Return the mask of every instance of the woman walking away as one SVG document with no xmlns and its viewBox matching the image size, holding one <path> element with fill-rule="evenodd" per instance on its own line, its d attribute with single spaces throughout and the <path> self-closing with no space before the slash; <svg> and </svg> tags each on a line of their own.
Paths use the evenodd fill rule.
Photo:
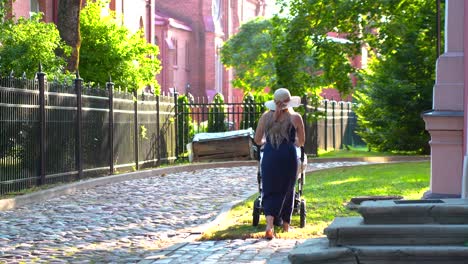
<svg viewBox="0 0 468 264">
<path fill-rule="evenodd" d="M 285 88 L 278 88 L 274 94 L 274 99 L 265 103 L 265 105 L 269 110 L 262 115 L 258 124 L 255 135 L 255 142 L 259 145 L 263 145 L 263 155 L 261 165 L 263 193 L 263 207 L 266 218 L 266 230 L 265 237 L 271 240 L 274 236 L 274 222 L 282 222 L 283 230 L 288 232 L 294 205 L 295 184 L 297 176 L 298 162 L 296 148 L 304 145 L 305 139 L 305 134 L 303 121 L 301 116 L 291 108 L 301 105 L 300 97 L 296 96 L 291 96 L 290 92 Z"/>
</svg>

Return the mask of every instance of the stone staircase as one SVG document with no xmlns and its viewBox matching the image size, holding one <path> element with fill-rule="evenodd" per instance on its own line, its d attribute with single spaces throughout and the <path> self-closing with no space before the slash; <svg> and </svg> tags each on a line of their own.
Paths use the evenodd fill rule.
<svg viewBox="0 0 468 264">
<path fill-rule="evenodd" d="M 417 264 L 421 263 L 440 264 L 468 264 L 468 199 L 442 199 L 440 200 L 403 200 L 371 201 L 363 202 L 358 210 L 362 217 L 354 217 L 336 218 L 324 231 L 326 238 L 310 239 L 299 245 L 289 253 L 289 259 L 292 263 L 349 264 Z"/>
</svg>

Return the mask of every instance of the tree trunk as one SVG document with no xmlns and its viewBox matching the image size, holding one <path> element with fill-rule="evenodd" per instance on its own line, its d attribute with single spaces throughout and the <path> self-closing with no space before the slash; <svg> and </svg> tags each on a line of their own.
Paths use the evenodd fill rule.
<svg viewBox="0 0 468 264">
<path fill-rule="evenodd" d="M 78 68 L 79 62 L 79 52 L 81 43 L 80 28 L 80 12 L 82 4 L 82 0 L 59 0 L 58 5 L 58 20 L 57 27 L 60 33 L 61 38 L 63 39 L 66 44 L 72 47 L 72 51 L 71 55 L 68 60 L 67 70 L 71 72 L 76 72 Z"/>
</svg>

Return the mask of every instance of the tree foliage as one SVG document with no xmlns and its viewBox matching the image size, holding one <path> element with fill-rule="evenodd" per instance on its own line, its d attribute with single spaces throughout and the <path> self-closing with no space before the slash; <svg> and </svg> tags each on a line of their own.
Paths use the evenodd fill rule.
<svg viewBox="0 0 468 264">
<path fill-rule="evenodd" d="M 85 8 L 81 11 L 80 24 L 81 36 L 82 40 L 80 54 L 80 62 L 79 71 L 84 80 L 100 83 L 107 81 L 110 75 L 117 88 L 120 86 L 128 88 L 129 91 L 143 88 L 148 85 L 155 86 L 156 93 L 159 93 L 159 86 L 155 78 L 156 74 L 160 71 L 161 67 L 160 62 L 157 58 L 159 51 L 157 46 L 146 42 L 141 33 L 132 34 L 125 26 L 120 25 L 114 13 L 109 10 L 109 14 L 103 14 L 102 9 L 106 8 L 105 1 L 99 0 L 95 2 L 88 1 Z"/>
<path fill-rule="evenodd" d="M 233 86 L 248 91 L 255 91 L 262 90 L 266 87 L 276 87 L 276 72 L 273 54 L 272 43 L 273 34 L 272 36 L 273 26 L 270 20 L 258 18 L 241 26 L 239 33 L 230 38 L 223 46 L 221 50 L 221 59 L 223 64 L 228 67 L 234 67 L 236 74 L 232 82 Z"/>
<path fill-rule="evenodd" d="M 327 37 L 327 33 L 335 31 L 335 25 L 336 21 L 332 14 L 324 14 L 324 17 L 312 16 L 308 13 L 300 11 L 291 17 L 287 18 L 277 16 L 271 19 L 256 19 L 243 24 L 238 33 L 229 39 L 222 48 L 222 61 L 226 66 L 234 68 L 236 74 L 233 85 L 246 91 L 260 91 L 266 87 L 271 87 L 273 91 L 280 87 L 286 87 L 294 94 L 301 95 L 323 87 L 333 87 L 345 94 L 351 91 L 352 84 L 349 75 L 354 72 L 349 59 L 357 53 L 360 42 L 350 42 L 338 43 Z M 315 12 L 322 8 L 319 6 L 309 10 Z M 326 1 L 313 1 L 323 3 Z"/>
<path fill-rule="evenodd" d="M 218 93 L 214 96 L 213 101 L 214 105 L 210 107 L 208 115 L 208 125 L 207 132 L 222 132 L 226 131 L 227 128 L 225 122 L 226 115 L 225 111 L 226 109 L 224 102 L 224 98 L 222 94 Z"/>
<path fill-rule="evenodd" d="M 8 0 L 0 0 L 0 22 L 3 23 L 6 17 L 7 13 L 10 9 L 9 2 Z"/>
<path fill-rule="evenodd" d="M 30 19 L 20 18 L 15 21 L 11 20 L 7 20 L 0 24 L 0 72 L 2 75 L 9 74 L 12 70 L 18 75 L 25 73 L 29 78 L 33 77 L 38 70 L 39 63 L 42 63 L 44 71 L 50 76 L 57 76 L 62 74 L 65 64 L 65 60 L 55 55 L 54 51 L 61 48 L 66 54 L 70 54 L 70 48 L 61 40 L 58 30 L 54 24 L 41 22 L 42 14 L 34 14 Z"/>
<path fill-rule="evenodd" d="M 189 92 L 188 94 L 179 96 L 177 99 L 177 107 L 178 107 L 177 111 L 179 115 L 177 119 L 177 130 L 178 128 L 177 135 L 178 145 L 177 153 L 181 154 L 184 152 L 185 146 L 187 143 L 191 142 L 193 138 L 195 133 L 194 128 L 191 112 L 190 102 L 193 102 L 194 98 Z"/>
<path fill-rule="evenodd" d="M 364 139 L 370 146 L 382 150 L 406 150 L 426 152 L 428 138 L 420 115 L 423 110 L 430 109 L 431 94 L 434 81 L 435 47 L 436 34 L 435 29 L 435 2 L 419 0 L 412 1 L 402 0 L 387 0 L 383 1 L 361 0 L 310 1 L 304 0 L 281 1 L 283 10 L 289 10 L 290 21 L 285 30 L 285 38 L 274 46 L 280 49 L 276 52 L 277 64 L 277 74 L 278 84 L 296 88 L 303 80 L 295 77 L 300 69 L 297 65 L 299 59 L 310 51 L 308 43 L 312 43 L 311 47 L 317 54 L 318 67 L 323 73 L 324 86 L 329 82 L 342 93 L 350 90 L 349 74 L 354 72 L 343 58 L 350 58 L 359 53 L 361 47 L 369 47 L 373 57 L 368 71 L 362 73 L 357 94 L 361 107 L 357 109 Z M 338 45 L 327 40 L 327 35 L 331 32 L 339 33 L 350 41 L 349 45 Z"/>
<path fill-rule="evenodd" d="M 425 129 L 424 123 L 420 115 L 423 111 L 431 109 L 432 95 L 432 89 L 435 77 L 436 39 L 435 5 L 422 1 L 414 1 L 400 4 L 393 14 L 386 19 L 385 23 L 381 23 L 379 27 L 379 38 L 386 40 L 378 46 L 377 53 L 371 62 L 369 68 L 363 75 L 363 87 L 358 90 L 357 97 L 360 106 L 356 111 L 359 117 L 360 125 L 364 129 L 359 133 L 367 143 L 373 148 L 386 151 L 391 150 L 414 151 L 429 154 L 429 136 Z"/>
</svg>

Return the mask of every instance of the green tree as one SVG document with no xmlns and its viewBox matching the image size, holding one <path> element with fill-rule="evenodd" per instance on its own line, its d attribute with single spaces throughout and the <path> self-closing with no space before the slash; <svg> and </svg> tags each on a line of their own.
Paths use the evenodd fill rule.
<svg viewBox="0 0 468 264">
<path fill-rule="evenodd" d="M 214 96 L 213 100 L 213 104 L 209 110 L 208 117 L 208 126 L 207 131 L 210 132 L 222 132 L 226 131 L 226 126 L 225 121 L 226 115 L 225 111 L 224 98 L 222 94 L 218 93 Z"/>
<path fill-rule="evenodd" d="M 243 109 L 242 118 L 240 126 L 241 129 L 246 129 L 251 128 L 255 130 L 257 126 L 260 116 L 265 112 L 266 108 L 263 103 L 273 98 L 271 95 L 262 93 L 253 93 L 248 92 L 244 94 L 242 105 Z M 262 104 L 257 104 L 260 102 Z"/>
<path fill-rule="evenodd" d="M 277 70 L 278 84 L 294 90 L 301 90 L 305 83 L 308 88 L 312 82 L 314 87 L 334 87 L 343 94 L 351 93 L 353 87 L 349 76 L 356 70 L 350 65 L 350 58 L 359 54 L 366 31 L 365 22 L 375 20 L 375 14 L 378 10 L 374 1 L 358 0 L 353 1 L 345 0 L 328 1 L 324 0 L 320 1 L 292 0 L 283 2 L 283 8 L 289 10 L 289 22 L 285 28 L 284 37 L 276 39 L 278 42 L 274 45 L 277 49 L 276 54 L 276 65 L 282 65 Z M 315 60 L 316 60 L 312 75 L 319 75 L 311 78 L 311 73 L 305 71 L 300 65 L 303 57 L 312 53 Z M 334 32 L 349 40 L 340 44 L 327 36 L 330 32 Z M 362 14 L 366 14 L 366 21 Z M 314 89 L 307 89 L 308 93 Z"/>
<path fill-rule="evenodd" d="M 10 10 L 9 1 L 7 0 L 0 0 L 0 22 L 3 23 L 9 10 Z"/>
<path fill-rule="evenodd" d="M 178 105 L 177 104 L 179 116 L 177 119 L 178 124 L 177 125 L 178 130 L 177 132 L 178 148 L 177 152 L 180 154 L 184 153 L 185 145 L 192 141 L 194 134 L 194 127 L 192 118 L 191 113 L 191 108 L 189 102 L 195 100 L 191 94 L 186 95 L 182 95 L 178 97 L 177 101 Z"/>
<path fill-rule="evenodd" d="M 412 1 L 398 0 L 377 1 L 367 0 L 347 0 L 325 1 L 288 0 L 282 1 L 283 9 L 288 9 L 290 13 L 290 22 L 286 30 L 285 38 L 275 47 L 281 47 L 275 54 L 283 67 L 277 67 L 278 84 L 287 84 L 294 87 L 300 84 L 295 77 L 297 59 L 309 52 L 307 44 L 312 42 L 324 75 L 328 75 L 327 79 L 333 82 L 333 86 L 342 92 L 349 90 L 350 84 L 347 78 L 352 71 L 348 71 L 349 67 L 342 58 L 351 58 L 363 46 L 369 45 L 374 56 L 370 69 L 362 75 L 358 94 L 361 107 L 358 111 L 362 130 L 361 134 L 370 146 L 383 150 L 414 150 L 424 152 L 428 150 L 426 142 L 428 138 L 420 116 L 422 110 L 430 109 L 431 94 L 434 81 L 435 47 L 435 2 L 419 0 Z M 350 41 L 349 45 L 339 45 L 332 49 L 328 42 L 321 42 L 329 32 L 338 32 Z M 342 60 L 335 60 L 338 56 Z"/>
<path fill-rule="evenodd" d="M 250 92 L 248 92 L 244 94 L 244 95 L 242 103 L 242 117 L 240 129 L 246 129 L 251 128 L 255 129 L 257 125 L 256 111 L 256 107 L 254 97 Z"/>
<path fill-rule="evenodd" d="M 229 39 L 223 46 L 221 50 L 221 58 L 222 62 L 225 66 L 234 68 L 236 73 L 232 83 L 234 87 L 240 88 L 246 91 L 257 91 L 262 90 L 266 87 L 276 87 L 276 72 L 272 46 L 272 35 L 273 27 L 271 20 L 267 20 L 262 18 L 258 18 L 242 25 L 238 33 Z"/>
<path fill-rule="evenodd" d="M 19 76 L 24 72 L 31 79 L 38 70 L 39 63 L 42 63 L 43 69 L 50 77 L 61 75 L 66 64 L 64 59 L 55 55 L 54 50 L 59 49 L 64 50 L 65 54 L 70 54 L 70 49 L 60 38 L 58 30 L 54 24 L 41 22 L 42 14 L 34 14 L 30 19 L 18 18 L 16 22 L 12 20 L 7 20 L 0 24 L 0 72 L 3 76 L 13 71 Z"/>
<path fill-rule="evenodd" d="M 349 75 L 355 71 L 350 63 L 350 58 L 357 53 L 360 44 L 351 41 L 339 43 L 327 37 L 327 34 L 335 29 L 333 26 L 335 21 L 332 17 L 322 17 L 329 23 L 323 23 L 322 18 L 316 17 L 313 24 L 309 16 L 302 12 L 295 17 L 286 18 L 277 16 L 271 19 L 255 19 L 241 26 L 240 31 L 226 42 L 221 50 L 222 60 L 225 65 L 234 69 L 236 74 L 233 85 L 246 91 L 260 91 L 267 87 L 273 88 L 286 87 L 294 94 L 301 95 L 325 87 L 333 87 L 346 94 L 351 91 L 352 85 Z"/>
<path fill-rule="evenodd" d="M 109 10 L 109 15 L 104 15 L 102 11 L 106 7 L 105 1 L 99 0 L 95 2 L 88 1 L 85 8 L 81 11 L 80 22 L 81 40 L 82 38 L 80 53 L 80 75 L 87 81 L 102 83 L 109 79 L 109 74 L 117 87 L 121 86 L 128 88 L 129 91 L 146 87 L 148 85 L 154 85 L 156 93 L 159 93 L 159 86 L 155 78 L 156 74 L 160 71 L 161 67 L 160 62 L 157 58 L 159 51 L 157 46 L 146 42 L 141 33 L 132 34 L 125 26 L 120 25 L 114 13 Z"/>
<path fill-rule="evenodd" d="M 384 151 L 394 150 L 407 151 L 416 151 L 422 153 L 429 153 L 429 135 L 425 129 L 424 123 L 420 115 L 423 111 L 431 109 L 432 99 L 432 90 L 435 78 L 436 41 L 434 37 L 436 33 L 435 4 L 422 1 L 413 1 L 409 3 L 402 3 L 392 16 L 379 26 L 379 37 L 386 40 L 376 49 L 380 56 L 375 56 L 371 62 L 368 70 L 363 73 L 363 86 L 357 92 L 356 96 L 361 106 L 356 110 L 359 120 L 359 125 L 364 129 L 358 133 L 373 148 Z"/>
</svg>

